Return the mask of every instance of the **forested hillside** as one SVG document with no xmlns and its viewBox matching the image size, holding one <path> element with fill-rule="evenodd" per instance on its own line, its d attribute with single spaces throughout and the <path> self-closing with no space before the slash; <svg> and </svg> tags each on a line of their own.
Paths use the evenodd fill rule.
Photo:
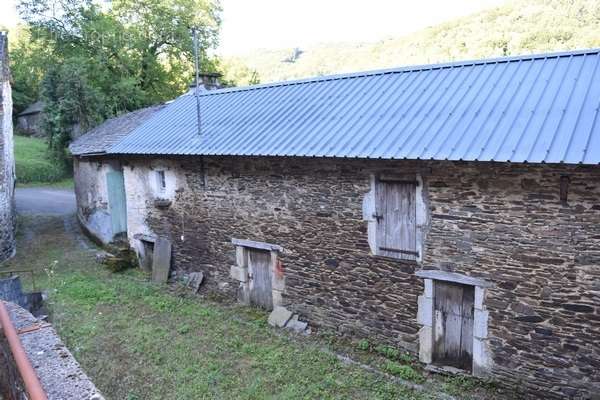
<svg viewBox="0 0 600 400">
<path fill-rule="evenodd" d="M 600 47 L 600 0 L 513 0 L 499 7 L 437 25 L 400 38 L 393 38 L 374 43 L 328 43 L 309 48 L 256 51 L 242 56 L 226 59 L 229 77 L 241 84 L 251 76 L 248 71 L 255 71 L 261 82 L 267 82 L 344 72 L 448 61 L 595 47 Z"/>
</svg>

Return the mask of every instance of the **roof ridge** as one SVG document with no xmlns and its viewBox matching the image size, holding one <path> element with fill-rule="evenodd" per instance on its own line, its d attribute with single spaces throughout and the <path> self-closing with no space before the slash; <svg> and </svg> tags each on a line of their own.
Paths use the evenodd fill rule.
<svg viewBox="0 0 600 400">
<path fill-rule="evenodd" d="M 398 67 L 344 73 L 319 76 L 267 83 L 248 86 L 234 87 L 212 90 L 200 93 L 200 97 L 212 96 L 247 91 L 264 89 L 283 86 L 288 86 L 306 84 L 337 80 L 358 78 L 363 77 L 398 73 L 422 71 L 474 65 L 480 65 L 518 61 L 531 59 L 532 60 L 547 58 L 554 58 L 576 56 L 600 53 L 600 48 L 592 48 L 544 53 L 538 53 L 499 57 L 495 57 L 480 59 L 473 59 L 427 64 L 417 64 Z M 181 96 L 190 95 L 189 92 Z"/>
</svg>

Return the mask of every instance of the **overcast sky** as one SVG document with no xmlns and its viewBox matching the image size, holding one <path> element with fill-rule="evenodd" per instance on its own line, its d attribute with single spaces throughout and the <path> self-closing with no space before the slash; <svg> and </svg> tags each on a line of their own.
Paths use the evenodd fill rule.
<svg viewBox="0 0 600 400">
<path fill-rule="evenodd" d="M 240 53 L 256 49 L 300 47 L 320 42 L 345 41 L 363 42 L 399 36 L 437 23 L 474 12 L 503 3 L 506 0 L 308 0 L 222 0 L 224 11 L 220 53 L 226 55 Z M 0 25 L 13 26 L 16 22 L 15 0 L 0 0 Z"/>
</svg>

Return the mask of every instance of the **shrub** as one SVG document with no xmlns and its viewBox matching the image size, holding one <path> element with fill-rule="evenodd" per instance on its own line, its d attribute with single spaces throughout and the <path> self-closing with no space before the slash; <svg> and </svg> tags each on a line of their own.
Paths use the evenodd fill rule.
<svg viewBox="0 0 600 400">
<path fill-rule="evenodd" d="M 385 364 L 384 369 L 389 373 L 393 375 L 409 381 L 417 383 L 421 383 L 425 381 L 425 379 L 422 375 L 409 365 L 404 365 L 394 362 L 390 361 Z"/>
</svg>

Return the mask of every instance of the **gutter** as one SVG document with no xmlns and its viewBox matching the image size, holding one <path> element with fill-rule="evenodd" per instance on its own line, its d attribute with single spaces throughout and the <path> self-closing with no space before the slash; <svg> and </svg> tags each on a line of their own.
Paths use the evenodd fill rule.
<svg viewBox="0 0 600 400">
<path fill-rule="evenodd" d="M 20 375 L 23 381 L 29 400 L 48 400 L 47 396 L 27 356 L 3 301 L 0 301 L 0 326 L 5 337 L 6 337 Z"/>
</svg>

